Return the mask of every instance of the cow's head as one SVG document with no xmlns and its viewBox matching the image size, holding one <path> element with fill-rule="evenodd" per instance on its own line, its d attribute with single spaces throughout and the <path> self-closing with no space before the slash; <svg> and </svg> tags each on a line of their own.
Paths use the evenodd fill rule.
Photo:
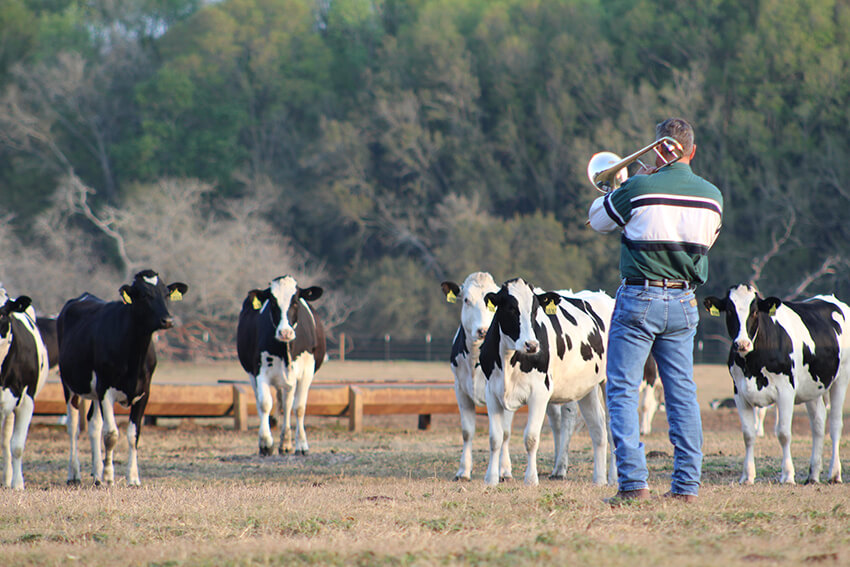
<svg viewBox="0 0 850 567">
<path fill-rule="evenodd" d="M 269 310 L 272 320 L 276 324 L 275 339 L 282 342 L 290 342 L 295 338 L 297 327 L 299 323 L 299 305 L 303 306 L 307 314 L 311 313 L 306 302 L 315 300 L 321 297 L 323 291 L 322 287 L 313 286 L 303 289 L 298 287 L 296 280 L 291 276 L 286 275 L 273 280 L 265 290 L 253 290 L 249 292 L 249 297 L 253 296 L 254 305 L 255 309 Z"/>
<path fill-rule="evenodd" d="M 467 337 L 475 343 L 482 342 L 493 318 L 493 313 L 488 307 L 485 297 L 487 293 L 495 293 L 500 289 L 490 274 L 485 272 L 474 272 L 468 276 L 461 286 L 451 281 L 442 282 L 441 287 L 448 301 L 453 303 L 461 298 L 461 324 Z"/>
<path fill-rule="evenodd" d="M 14 300 L 10 299 L 4 290 L 0 287 L 0 364 L 4 360 L 11 346 L 13 339 L 11 329 L 11 318 L 14 313 L 23 313 L 31 304 L 31 299 L 26 296 L 21 296 Z"/>
<path fill-rule="evenodd" d="M 766 313 L 771 316 L 775 314 L 776 310 L 781 304 L 781 300 L 775 297 L 761 298 L 754 287 L 742 284 L 730 288 L 725 298 L 721 299 L 712 296 L 705 298 L 704 305 L 712 316 L 719 316 L 724 311 L 726 315 L 726 325 L 729 336 L 732 340 L 732 348 L 739 354 L 744 356 L 753 351 L 755 341 L 759 327 L 759 313 Z"/>
<path fill-rule="evenodd" d="M 145 270 L 136 274 L 131 285 L 124 285 L 118 290 L 123 301 L 130 306 L 141 327 L 152 330 L 167 329 L 172 327 L 174 322 L 167 305 L 167 300 L 178 301 L 188 291 L 188 286 L 180 281 L 166 285 L 154 270 Z"/>
<path fill-rule="evenodd" d="M 536 293 L 532 287 L 521 278 L 517 278 L 504 283 L 498 292 L 485 294 L 485 301 L 492 305 L 495 310 L 494 320 L 506 341 L 509 349 L 531 355 L 536 354 L 540 349 L 540 344 L 535 332 L 536 320 L 544 306 L 551 308 L 559 303 L 560 297 L 557 293 L 551 292 Z"/>
</svg>

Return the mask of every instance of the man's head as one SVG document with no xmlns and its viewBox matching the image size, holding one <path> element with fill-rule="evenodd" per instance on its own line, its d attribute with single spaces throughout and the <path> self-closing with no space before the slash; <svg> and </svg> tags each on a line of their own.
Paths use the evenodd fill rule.
<svg viewBox="0 0 850 567">
<path fill-rule="evenodd" d="M 684 152 L 684 156 L 681 161 L 684 163 L 689 163 L 695 153 L 694 134 L 692 126 L 685 120 L 681 118 L 669 118 L 656 125 L 656 140 L 666 136 L 672 137 L 681 144 Z"/>
</svg>

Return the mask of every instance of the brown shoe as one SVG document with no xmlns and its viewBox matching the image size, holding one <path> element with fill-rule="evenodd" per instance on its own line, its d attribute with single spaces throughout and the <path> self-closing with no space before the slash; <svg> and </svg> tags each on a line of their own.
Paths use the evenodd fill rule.
<svg viewBox="0 0 850 567">
<path fill-rule="evenodd" d="M 615 496 L 602 500 L 606 503 L 613 507 L 617 507 L 634 501 L 647 500 L 650 498 L 650 492 L 648 488 L 641 488 L 636 490 L 624 491 L 618 491 Z"/>
<path fill-rule="evenodd" d="M 671 499 L 689 503 L 697 501 L 697 495 L 691 494 L 686 494 L 676 493 L 669 491 L 663 494 L 663 498 Z"/>
</svg>

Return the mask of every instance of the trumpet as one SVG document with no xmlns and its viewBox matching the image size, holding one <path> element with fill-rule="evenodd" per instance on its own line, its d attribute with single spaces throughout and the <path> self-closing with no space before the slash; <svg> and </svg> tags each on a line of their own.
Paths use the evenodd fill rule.
<svg viewBox="0 0 850 567">
<path fill-rule="evenodd" d="M 619 187 L 628 177 L 628 166 L 637 161 L 650 174 L 681 159 L 685 155 L 680 143 L 672 137 L 665 136 L 624 158 L 607 151 L 596 153 L 591 157 L 587 170 L 589 179 L 596 189 L 603 193 L 608 193 Z M 640 161 L 640 157 L 652 151 L 661 163 L 657 166 L 649 167 Z"/>
</svg>

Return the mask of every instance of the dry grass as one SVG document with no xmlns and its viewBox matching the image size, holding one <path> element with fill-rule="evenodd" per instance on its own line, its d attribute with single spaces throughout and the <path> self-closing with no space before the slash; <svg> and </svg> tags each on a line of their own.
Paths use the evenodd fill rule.
<svg viewBox="0 0 850 567">
<path fill-rule="evenodd" d="M 0 554 L 4 565 L 455 565 L 477 564 L 498 565 L 742 565 L 847 564 L 850 559 L 850 498 L 845 485 L 781 486 L 772 481 L 779 471 L 778 447 L 772 434 L 757 443 L 758 483 L 749 487 L 739 486 L 742 444 L 734 411 L 705 412 L 705 482 L 698 502 L 690 505 L 657 500 L 613 510 L 600 500 L 615 490 L 590 485 L 590 443 L 584 430 L 574 440 L 568 481 L 543 481 L 532 489 L 517 481 L 488 490 L 482 480 L 487 457 L 486 418 L 481 416 L 475 444 L 475 481 L 461 484 L 448 481 L 456 470 L 460 442 L 456 416 L 435 416 L 430 432 L 415 430 L 416 416 L 367 419 L 365 433 L 349 434 L 342 419 L 308 419 L 311 454 L 306 457 L 256 457 L 256 432 L 235 433 L 228 422 L 173 421 L 143 429 L 140 457 L 143 488 L 129 488 L 122 480 L 112 489 L 65 488 L 67 442 L 63 429 L 44 420 L 32 427 L 25 457 L 26 492 L 0 491 Z M 662 413 L 654 421 L 658 430 L 646 439 L 647 450 L 659 452 L 650 462 L 652 487 L 657 494 L 667 490 L 672 462 Z M 807 469 L 809 446 L 805 415 L 795 417 L 794 457 L 800 480 Z M 514 427 L 514 471 L 520 478 L 526 462 L 520 451 L 523 415 Z M 552 467 L 551 438 L 546 430 L 540 464 L 541 472 Z M 707 398 L 724 387 L 709 381 L 711 371 L 700 381 Z M 122 476 L 127 448 L 122 440 L 117 453 L 117 476 Z"/>
</svg>

